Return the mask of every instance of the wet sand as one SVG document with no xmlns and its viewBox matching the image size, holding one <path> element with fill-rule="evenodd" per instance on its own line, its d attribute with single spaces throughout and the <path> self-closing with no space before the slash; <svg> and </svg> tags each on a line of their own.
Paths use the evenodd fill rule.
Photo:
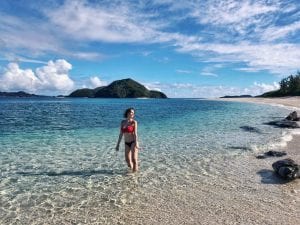
<svg viewBox="0 0 300 225">
<path fill-rule="evenodd" d="M 120 224 L 257 224 L 266 225 L 282 224 L 289 225 L 300 224 L 300 178 L 290 182 L 286 182 L 275 175 L 272 168 L 272 163 L 280 159 L 291 158 L 300 164 L 300 156 L 299 152 L 300 140 L 300 135 L 294 135 L 292 140 L 288 142 L 286 146 L 274 150 L 286 151 L 288 156 L 280 157 L 272 157 L 264 159 L 256 159 L 257 152 L 252 152 L 239 155 L 227 156 L 221 158 L 210 159 L 205 164 L 205 159 L 201 162 L 191 162 L 200 166 L 198 171 L 194 165 L 193 169 L 180 176 L 174 177 L 172 180 L 181 185 L 172 186 L 167 183 L 160 183 L 158 187 L 154 182 L 149 186 L 139 186 L 139 181 L 144 178 L 142 173 L 133 177 L 136 181 L 135 196 L 138 200 L 134 203 L 122 209 L 120 214 L 113 219 Z M 221 99 L 225 101 L 231 101 L 248 102 L 288 106 L 292 109 L 300 109 L 300 97 L 292 98 L 264 99 L 253 98 L 245 99 Z M 208 173 L 200 172 L 206 165 Z"/>
</svg>

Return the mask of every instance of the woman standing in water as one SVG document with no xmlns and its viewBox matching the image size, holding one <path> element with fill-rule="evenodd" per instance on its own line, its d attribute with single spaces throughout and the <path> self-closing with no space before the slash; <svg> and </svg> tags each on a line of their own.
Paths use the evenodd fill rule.
<svg viewBox="0 0 300 225">
<path fill-rule="evenodd" d="M 123 136 L 124 134 L 125 148 L 125 159 L 129 168 L 134 172 L 138 171 L 138 148 L 139 148 L 137 136 L 137 122 L 134 118 L 134 109 L 132 108 L 127 108 L 124 113 L 124 117 L 125 119 L 121 121 L 119 138 L 117 144 L 116 148 L 117 152 L 119 150 L 119 146 Z"/>
</svg>

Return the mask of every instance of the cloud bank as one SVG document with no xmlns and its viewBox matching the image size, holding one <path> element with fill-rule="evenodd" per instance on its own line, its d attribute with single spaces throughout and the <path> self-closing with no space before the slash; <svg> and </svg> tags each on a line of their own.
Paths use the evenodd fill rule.
<svg viewBox="0 0 300 225">
<path fill-rule="evenodd" d="M 180 98 L 182 97 L 191 98 L 196 98 L 200 97 L 205 98 L 214 98 L 221 97 L 227 95 L 250 95 L 255 96 L 260 95 L 266 92 L 275 90 L 279 89 L 279 84 L 275 82 L 271 84 L 268 84 L 255 82 L 248 87 L 243 88 L 239 87 L 225 86 L 220 85 L 214 86 L 197 85 L 189 83 L 177 83 L 167 84 L 159 82 L 155 82 L 153 83 L 145 83 L 144 85 L 149 89 L 154 90 L 158 90 L 164 92 L 169 97 L 176 98 L 176 97 Z"/>
<path fill-rule="evenodd" d="M 51 93 L 56 92 L 65 94 L 66 93 L 74 88 L 74 82 L 69 76 L 69 72 L 72 68 L 72 65 L 65 60 L 61 59 L 54 61 L 50 61 L 44 66 L 38 68 L 34 71 L 31 69 L 21 69 L 17 63 L 9 63 L 4 70 L 3 74 L 0 74 L 0 90 L 5 91 L 18 91 L 23 90 L 32 93 Z"/>
</svg>

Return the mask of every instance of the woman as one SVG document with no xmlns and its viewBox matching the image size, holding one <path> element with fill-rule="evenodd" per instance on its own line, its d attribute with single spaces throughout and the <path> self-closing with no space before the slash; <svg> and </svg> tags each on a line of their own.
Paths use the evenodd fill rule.
<svg viewBox="0 0 300 225">
<path fill-rule="evenodd" d="M 127 119 L 121 121 L 119 138 L 117 144 L 116 148 L 117 152 L 119 149 L 119 145 L 124 134 L 125 148 L 125 159 L 129 168 L 134 172 L 138 171 L 138 148 L 139 148 L 137 136 L 137 122 L 134 118 L 134 109 L 132 108 L 128 108 L 124 113 L 124 118 L 126 118 Z"/>
</svg>

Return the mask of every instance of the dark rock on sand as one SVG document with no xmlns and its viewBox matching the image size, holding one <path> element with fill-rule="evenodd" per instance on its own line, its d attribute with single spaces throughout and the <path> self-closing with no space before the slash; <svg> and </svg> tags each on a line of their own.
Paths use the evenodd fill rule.
<svg viewBox="0 0 300 225">
<path fill-rule="evenodd" d="M 298 178 L 300 178 L 300 166 L 297 164 L 291 159 L 287 158 L 287 159 L 277 161 L 271 165 L 276 173 L 277 174 L 282 178 L 286 179 L 287 180 L 292 180 Z"/>
<path fill-rule="evenodd" d="M 271 151 L 266 152 L 262 155 L 255 156 L 257 157 L 255 158 L 262 159 L 269 157 L 281 157 L 286 155 L 288 154 L 284 151 L 275 151 L 271 150 Z"/>
<path fill-rule="evenodd" d="M 266 123 L 264 124 L 270 125 L 281 128 L 300 128 L 300 122 L 296 122 L 300 120 L 298 116 L 296 111 L 295 111 L 291 113 L 286 117 L 287 118 L 281 120 L 277 120 Z"/>
<path fill-rule="evenodd" d="M 289 121 L 291 120 L 283 119 L 285 120 L 280 120 L 272 121 L 264 124 L 269 125 L 270 125 L 281 128 L 300 128 L 300 126 L 298 122 L 294 121 Z"/>
<path fill-rule="evenodd" d="M 291 121 L 299 121 L 300 120 L 300 116 L 299 118 L 296 111 L 294 111 L 288 115 L 285 119 Z"/>
</svg>

